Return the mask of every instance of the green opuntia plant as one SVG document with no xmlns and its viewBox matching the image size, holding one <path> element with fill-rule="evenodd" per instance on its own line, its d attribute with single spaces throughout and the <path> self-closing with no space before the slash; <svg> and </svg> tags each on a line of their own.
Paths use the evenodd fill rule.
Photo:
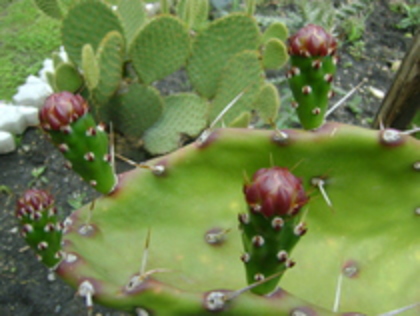
<svg viewBox="0 0 420 316">
<path fill-rule="evenodd" d="M 88 107 L 87 103 L 82 96 L 73 94 L 68 92 L 62 92 L 49 96 L 46 100 L 44 105 L 39 114 L 39 119 L 43 130 L 48 133 L 52 141 L 64 155 L 67 160 L 66 167 L 73 169 L 76 172 L 95 189 L 104 194 L 110 193 L 115 189 L 117 182 L 117 178 L 112 165 L 112 158 L 109 148 L 108 137 L 102 125 L 96 125 L 92 115 L 88 111 Z"/>
<path fill-rule="evenodd" d="M 305 129 L 313 129 L 319 127 L 323 124 L 328 105 L 328 99 L 333 96 L 333 92 L 331 88 L 331 84 L 335 75 L 337 59 L 336 55 L 337 44 L 335 39 L 321 27 L 310 24 L 300 30 L 288 39 L 288 49 L 291 63 L 291 67 L 287 74 L 292 92 L 295 99 L 295 106 L 302 125 Z"/>
<path fill-rule="evenodd" d="M 284 43 L 287 27 L 278 23 L 263 35 L 253 17 L 245 13 L 232 14 L 209 22 L 209 1 L 180 1 L 176 7 L 177 16 L 169 13 L 167 0 L 162 3 L 163 14 L 147 17 L 143 1 L 122 0 L 114 11 L 105 1 L 87 0 L 74 3 L 66 14 L 62 14 L 62 41 L 71 61 L 76 67 L 69 63 L 61 65 L 51 77 L 56 91 L 78 92 L 88 100 L 92 115 L 99 121 L 112 125 L 114 130 L 130 138 L 137 138 L 152 155 L 167 153 L 178 148 L 185 138 L 192 139 L 209 126 L 223 107 L 243 91 L 242 96 L 218 125 L 230 126 L 240 121 L 247 126 L 251 122 L 242 119 L 253 111 L 262 112 L 261 117 L 271 114 L 260 107 L 258 95 L 265 88 L 264 69 L 280 69 L 288 59 L 287 50 Z M 177 97 L 181 103 L 189 103 L 193 100 L 197 100 L 194 107 L 201 107 L 206 116 L 189 115 L 181 110 L 172 111 L 166 101 L 173 98 L 164 98 L 152 85 L 179 70 L 185 68 L 193 90 L 189 92 L 197 96 L 191 98 L 189 94 L 181 93 Z M 191 123 L 195 128 L 191 129 L 166 123 L 168 116 L 176 117 L 175 121 Z M 268 98 L 264 103 L 274 102 L 268 107 L 278 110 L 280 104 L 276 98 Z M 155 135 L 169 135 L 167 141 L 156 143 Z M 49 7 L 45 1 L 36 1 L 37 5 L 45 12 Z M 251 2 L 247 6 L 249 11 L 256 4 Z M 270 117 L 269 121 L 274 121 L 275 117 Z M 78 81 L 73 83 L 75 77 Z"/>
<path fill-rule="evenodd" d="M 62 260 L 61 243 L 63 225 L 57 220 L 57 210 L 52 196 L 46 191 L 35 189 L 29 189 L 17 200 L 16 216 L 20 223 L 21 227 L 21 234 L 30 247 L 34 250 L 39 260 L 45 264 L 48 268 L 54 268 Z"/>
<path fill-rule="evenodd" d="M 287 168 L 274 167 L 272 168 L 262 168 L 255 173 L 251 182 L 244 185 L 244 192 L 249 211 L 239 215 L 240 227 L 242 233 L 245 252 L 241 258 L 245 265 L 249 284 L 264 280 L 266 275 L 270 276 L 280 272 L 279 276 L 252 289 L 251 291 L 260 294 L 267 294 L 275 290 L 281 275 L 288 268 L 293 267 L 295 263 L 290 257 L 291 251 L 303 234 L 307 233 L 305 223 L 300 221 L 300 209 L 309 201 L 303 187 L 302 181 L 293 175 Z"/>
<path fill-rule="evenodd" d="M 98 146 L 85 133 L 96 126 L 81 96 L 65 93 L 52 95 L 40 113 L 41 125 L 66 155 L 70 153 L 82 167 L 79 173 L 89 182 L 104 183 L 104 196 L 70 214 L 65 221 L 65 229 L 61 237 L 59 262 L 52 262 L 55 272 L 78 291 L 90 309 L 95 302 L 137 315 L 258 315 L 306 316 L 317 315 L 396 315 L 413 316 L 418 314 L 420 291 L 418 286 L 420 209 L 420 142 L 406 133 L 392 129 L 373 130 L 339 123 L 324 123 L 324 108 L 314 117 L 312 112 L 327 97 L 321 94 L 330 88 L 325 76 L 331 74 L 336 42 L 321 29 L 311 26 L 288 39 L 292 67 L 300 67 L 291 78 L 291 87 L 299 92 L 308 85 L 316 97 L 296 99 L 303 112 L 299 116 L 305 129 L 264 130 L 243 128 L 216 128 L 221 121 L 239 124 L 250 119 L 248 111 L 225 112 L 228 103 L 242 96 L 243 108 L 252 109 L 253 99 L 263 101 L 265 93 L 270 102 L 262 102 L 264 120 L 269 123 L 277 113 L 272 104 L 280 102 L 273 86 L 262 81 L 258 68 L 258 45 L 252 46 L 259 33 L 247 15 L 235 14 L 211 23 L 196 35 L 187 68 L 193 86 L 199 94 L 187 93 L 168 96 L 158 125 L 182 133 L 191 128 L 191 133 L 201 135 L 188 145 L 169 154 L 146 161 L 137 168 L 116 177 L 108 162 L 103 167 L 90 169 L 89 159 L 82 159 L 91 151 L 95 157 L 108 154 L 108 143 L 103 139 Z M 226 33 L 226 25 L 240 25 L 236 32 L 250 38 L 250 46 L 239 47 L 236 37 L 216 48 L 215 55 L 208 54 L 218 37 Z M 200 134 L 200 128 L 188 119 L 188 111 L 203 121 L 206 117 L 197 104 L 207 104 L 210 99 L 209 116 L 216 123 Z M 144 133 L 155 142 L 163 142 L 167 135 L 154 125 Z M 245 87 L 236 82 L 235 69 L 242 62 L 248 66 L 238 72 L 250 76 L 243 79 Z M 99 41 L 93 41 L 84 49 L 90 57 Z M 229 62 L 224 68 L 216 64 L 222 55 Z M 100 182 L 96 172 L 110 175 Z M 162 15 L 168 25 L 177 19 Z M 142 89 L 148 91 L 148 84 L 135 82 Z M 35 232 L 46 225 L 32 225 Z M 19 217 L 33 213 L 17 211 Z M 134 90 L 129 98 L 134 99 L 138 90 Z M 199 69 L 205 70 L 200 78 Z"/>
</svg>

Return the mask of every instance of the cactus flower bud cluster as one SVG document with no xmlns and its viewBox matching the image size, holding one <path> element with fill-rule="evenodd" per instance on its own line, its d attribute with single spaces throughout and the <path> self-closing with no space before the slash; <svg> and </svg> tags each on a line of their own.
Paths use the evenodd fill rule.
<svg viewBox="0 0 420 316">
<path fill-rule="evenodd" d="M 44 105 L 41 110 L 39 115 L 42 128 L 46 130 L 62 130 L 88 112 L 88 105 L 82 96 L 73 94 L 66 91 L 59 93 L 53 94 L 47 98 Z"/>
<path fill-rule="evenodd" d="M 51 268 L 55 266 L 61 259 L 61 255 L 60 250 L 61 246 L 62 226 L 57 217 L 57 211 L 54 205 L 54 200 L 48 192 L 36 189 L 29 189 L 18 199 L 15 214 L 21 225 L 21 233 L 24 238 L 30 247 L 36 252 L 38 259 Z"/>
<path fill-rule="evenodd" d="M 333 55 L 335 54 L 337 47 L 337 43 L 334 37 L 323 29 L 321 26 L 310 24 L 305 27 L 301 29 L 296 33 L 288 39 L 288 51 L 290 55 L 294 56 L 315 57 Z"/>
<path fill-rule="evenodd" d="M 324 119 L 328 105 L 328 100 L 334 95 L 331 86 L 336 70 L 337 56 L 336 58 L 337 43 L 333 36 L 326 31 L 320 26 L 309 24 L 288 39 L 288 51 L 290 55 L 290 59 L 291 67 L 287 73 L 287 77 L 295 100 L 294 105 L 296 108 L 302 126 L 306 129 L 314 129 L 319 127 L 324 123 Z"/>
<path fill-rule="evenodd" d="M 67 159 L 66 166 L 72 169 L 93 187 L 98 191 L 104 194 L 108 194 L 115 189 L 117 182 L 117 178 L 111 163 L 111 156 L 109 152 L 109 147 L 108 138 L 102 126 L 96 124 L 92 116 L 88 111 L 88 104 L 82 96 L 73 94 L 65 91 L 53 94 L 47 98 L 44 105 L 39 114 L 41 128 L 51 136 L 51 140 L 59 149 Z"/>
<path fill-rule="evenodd" d="M 248 212 L 240 214 L 239 218 L 245 252 L 241 258 L 245 265 L 248 283 L 251 284 L 264 279 L 278 273 L 278 277 L 272 279 L 252 289 L 256 294 L 267 294 L 274 290 L 283 272 L 288 268 L 292 267 L 295 263 L 290 257 L 290 253 L 300 238 L 306 231 L 306 226 L 300 219 L 299 212 L 309 199 L 304 190 L 302 181 L 290 172 L 287 168 L 273 167 L 258 170 L 254 175 L 251 182 L 244 185 L 245 200 L 248 206 Z"/>
</svg>

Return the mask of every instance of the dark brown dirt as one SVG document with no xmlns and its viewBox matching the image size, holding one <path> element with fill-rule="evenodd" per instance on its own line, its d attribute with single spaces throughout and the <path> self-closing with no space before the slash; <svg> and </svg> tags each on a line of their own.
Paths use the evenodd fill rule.
<svg viewBox="0 0 420 316">
<path fill-rule="evenodd" d="M 78 195 L 84 196 L 83 203 L 90 201 L 95 193 L 75 175 L 63 167 L 63 160 L 59 153 L 47 142 L 41 132 L 32 128 L 24 134 L 18 150 L 11 154 L 0 156 L 0 226 L 0 316 L 10 316 L 85 315 L 86 311 L 82 299 L 75 295 L 75 291 L 60 280 L 48 281 L 48 270 L 36 260 L 31 250 L 27 249 L 24 242 L 17 232 L 17 223 L 13 215 L 16 198 L 30 185 L 50 190 L 56 197 L 56 202 L 63 217 L 73 210 L 68 201 Z M 394 27 L 401 17 L 390 11 L 384 1 L 376 1 L 375 10 L 368 20 L 364 37 L 366 44 L 365 51 L 359 60 L 346 52 L 346 46 L 340 51 L 341 63 L 336 84 L 342 89 L 347 91 L 356 85 L 365 77 L 369 80 L 360 93 L 361 101 L 352 108 L 344 107 L 338 110 L 330 119 L 367 126 L 380 106 L 380 100 L 371 95 L 366 87 L 372 86 L 385 92 L 390 86 L 395 73 L 390 70 L 391 63 L 402 58 L 407 50 L 410 42 L 403 33 Z M 124 315 L 122 313 L 95 306 L 93 315 Z M 40 177 L 36 178 L 32 175 L 33 171 L 43 167 L 47 167 Z M 128 166 L 119 166 L 120 172 Z"/>
</svg>

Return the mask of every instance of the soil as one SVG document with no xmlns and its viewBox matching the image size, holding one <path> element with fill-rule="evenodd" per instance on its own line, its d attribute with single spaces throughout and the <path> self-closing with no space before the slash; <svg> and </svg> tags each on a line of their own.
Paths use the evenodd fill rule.
<svg viewBox="0 0 420 316">
<path fill-rule="evenodd" d="M 59 279 L 48 280 L 49 271 L 36 260 L 31 250 L 27 248 L 18 231 L 17 222 L 14 217 L 14 208 L 17 197 L 31 185 L 49 190 L 55 197 L 62 218 L 73 211 L 69 201 L 82 197 L 83 204 L 91 200 L 96 194 L 79 177 L 63 167 L 63 159 L 60 153 L 51 146 L 38 129 L 30 129 L 23 136 L 18 151 L 0 157 L 0 315 L 5 316 L 86 315 L 86 310 L 83 300 L 75 294 L 75 291 Z M 385 1 L 375 1 L 375 9 L 366 22 L 366 27 L 364 36 L 365 51 L 359 59 L 349 54 L 346 45 L 340 49 L 340 67 L 335 84 L 346 92 L 367 77 L 367 82 L 358 94 L 360 103 L 353 106 L 340 108 L 330 119 L 364 126 L 368 126 L 380 106 L 380 99 L 372 95 L 367 87 L 372 86 L 384 92 L 390 87 L 395 73 L 390 68 L 394 61 L 402 59 L 410 44 L 410 39 L 393 26 L 400 21 L 401 16 L 391 11 Z M 93 315 L 126 315 L 120 312 L 98 306 L 94 306 Z M 116 167 L 120 173 L 131 167 L 119 163 Z M 38 176 L 33 173 L 44 169 Z"/>
</svg>

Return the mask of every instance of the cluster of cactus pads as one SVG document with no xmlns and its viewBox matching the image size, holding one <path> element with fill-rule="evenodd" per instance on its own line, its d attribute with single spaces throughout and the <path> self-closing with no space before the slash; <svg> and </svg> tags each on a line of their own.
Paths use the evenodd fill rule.
<svg viewBox="0 0 420 316">
<path fill-rule="evenodd" d="M 280 23 L 275 23 L 262 33 L 255 19 L 246 13 L 230 14 L 209 23 L 209 1 L 178 1 L 175 14 L 163 13 L 148 18 L 143 1 L 121 0 L 117 8 L 111 8 L 105 1 L 95 0 L 76 1 L 65 14 L 57 14 L 58 5 L 51 5 L 58 1 L 40 0 L 36 4 L 45 12 L 51 16 L 62 20 L 62 41 L 71 61 L 65 62 L 56 59 L 55 74 L 49 74 L 50 82 L 55 92 L 66 91 L 82 94 L 90 103 L 93 115 L 100 121 L 107 123 L 112 122 L 114 129 L 128 137 L 142 139 L 145 149 L 154 155 L 166 153 L 178 148 L 184 139 L 197 137 L 216 117 L 222 108 L 243 91 L 242 96 L 219 125 L 230 126 L 240 124 L 245 127 L 250 123 L 252 111 L 260 113 L 261 122 L 270 123 L 274 121 L 281 102 L 273 85 L 264 81 L 264 69 L 279 69 L 288 61 L 288 54 L 284 41 L 288 35 L 287 27 Z M 163 97 L 154 85 L 180 69 L 185 70 L 193 91 Z M 261 98 L 267 94 L 272 96 L 261 102 Z"/>
<path fill-rule="evenodd" d="M 334 70 L 335 40 L 318 27 L 309 26 L 288 40 L 291 57 L 290 83 L 298 105 L 299 116 L 305 129 L 264 130 L 240 128 L 211 128 L 192 143 L 169 154 L 148 161 L 139 168 L 117 176 L 112 166 L 108 142 L 102 128 L 97 126 L 82 96 L 60 91 L 48 98 L 40 114 L 41 126 L 67 158 L 68 164 L 104 196 L 74 212 L 62 224 L 56 217 L 52 198 L 43 190 L 29 190 L 18 202 L 16 214 L 22 225 L 22 234 L 43 262 L 77 290 L 89 308 L 95 302 L 141 316 L 176 315 L 273 315 L 303 316 L 418 315 L 420 308 L 419 267 L 420 261 L 420 142 L 403 132 L 391 129 L 373 130 L 337 123 L 324 123 L 324 116 Z M 212 119 L 237 95 L 244 90 L 242 102 L 252 99 L 245 93 L 271 90 L 250 75 L 244 86 L 235 82 L 235 68 L 250 64 L 259 57 L 255 51 L 244 48 L 230 60 L 225 48 L 207 46 L 224 33 L 231 18 L 246 31 L 250 20 L 244 15 L 234 15 L 206 25 L 185 10 L 189 27 L 198 31 L 188 69 L 202 96 L 191 94 L 167 96 L 168 104 L 194 109 L 195 99 L 213 98 L 209 114 Z M 135 99 L 140 89 L 146 94 L 154 89 L 144 84 L 155 78 L 150 69 L 141 70 L 132 61 L 138 75 L 142 74 L 144 82 L 129 83 L 126 94 Z M 132 31 L 125 34 L 138 54 L 152 58 L 154 53 L 148 51 L 147 36 Z M 205 51 L 215 49 L 214 60 L 228 59 L 232 68 L 223 70 L 215 63 L 200 76 L 200 67 Z M 90 46 L 80 43 L 82 65 L 84 56 L 102 55 L 99 41 L 92 40 Z M 139 29 L 154 34 L 147 26 L 178 21 L 176 17 L 161 15 Z M 68 12 L 90 11 L 90 6 L 107 7 L 96 1 L 82 1 Z M 99 29 L 114 46 L 120 35 L 102 25 Z M 89 88 L 89 99 L 96 107 L 95 98 L 103 93 Z M 176 113 L 165 121 L 175 127 Z M 241 113 L 234 110 L 228 113 L 234 121 Z M 107 11 L 107 19 L 114 19 L 114 13 Z M 115 107 L 123 107 L 127 99 Z"/>
</svg>

